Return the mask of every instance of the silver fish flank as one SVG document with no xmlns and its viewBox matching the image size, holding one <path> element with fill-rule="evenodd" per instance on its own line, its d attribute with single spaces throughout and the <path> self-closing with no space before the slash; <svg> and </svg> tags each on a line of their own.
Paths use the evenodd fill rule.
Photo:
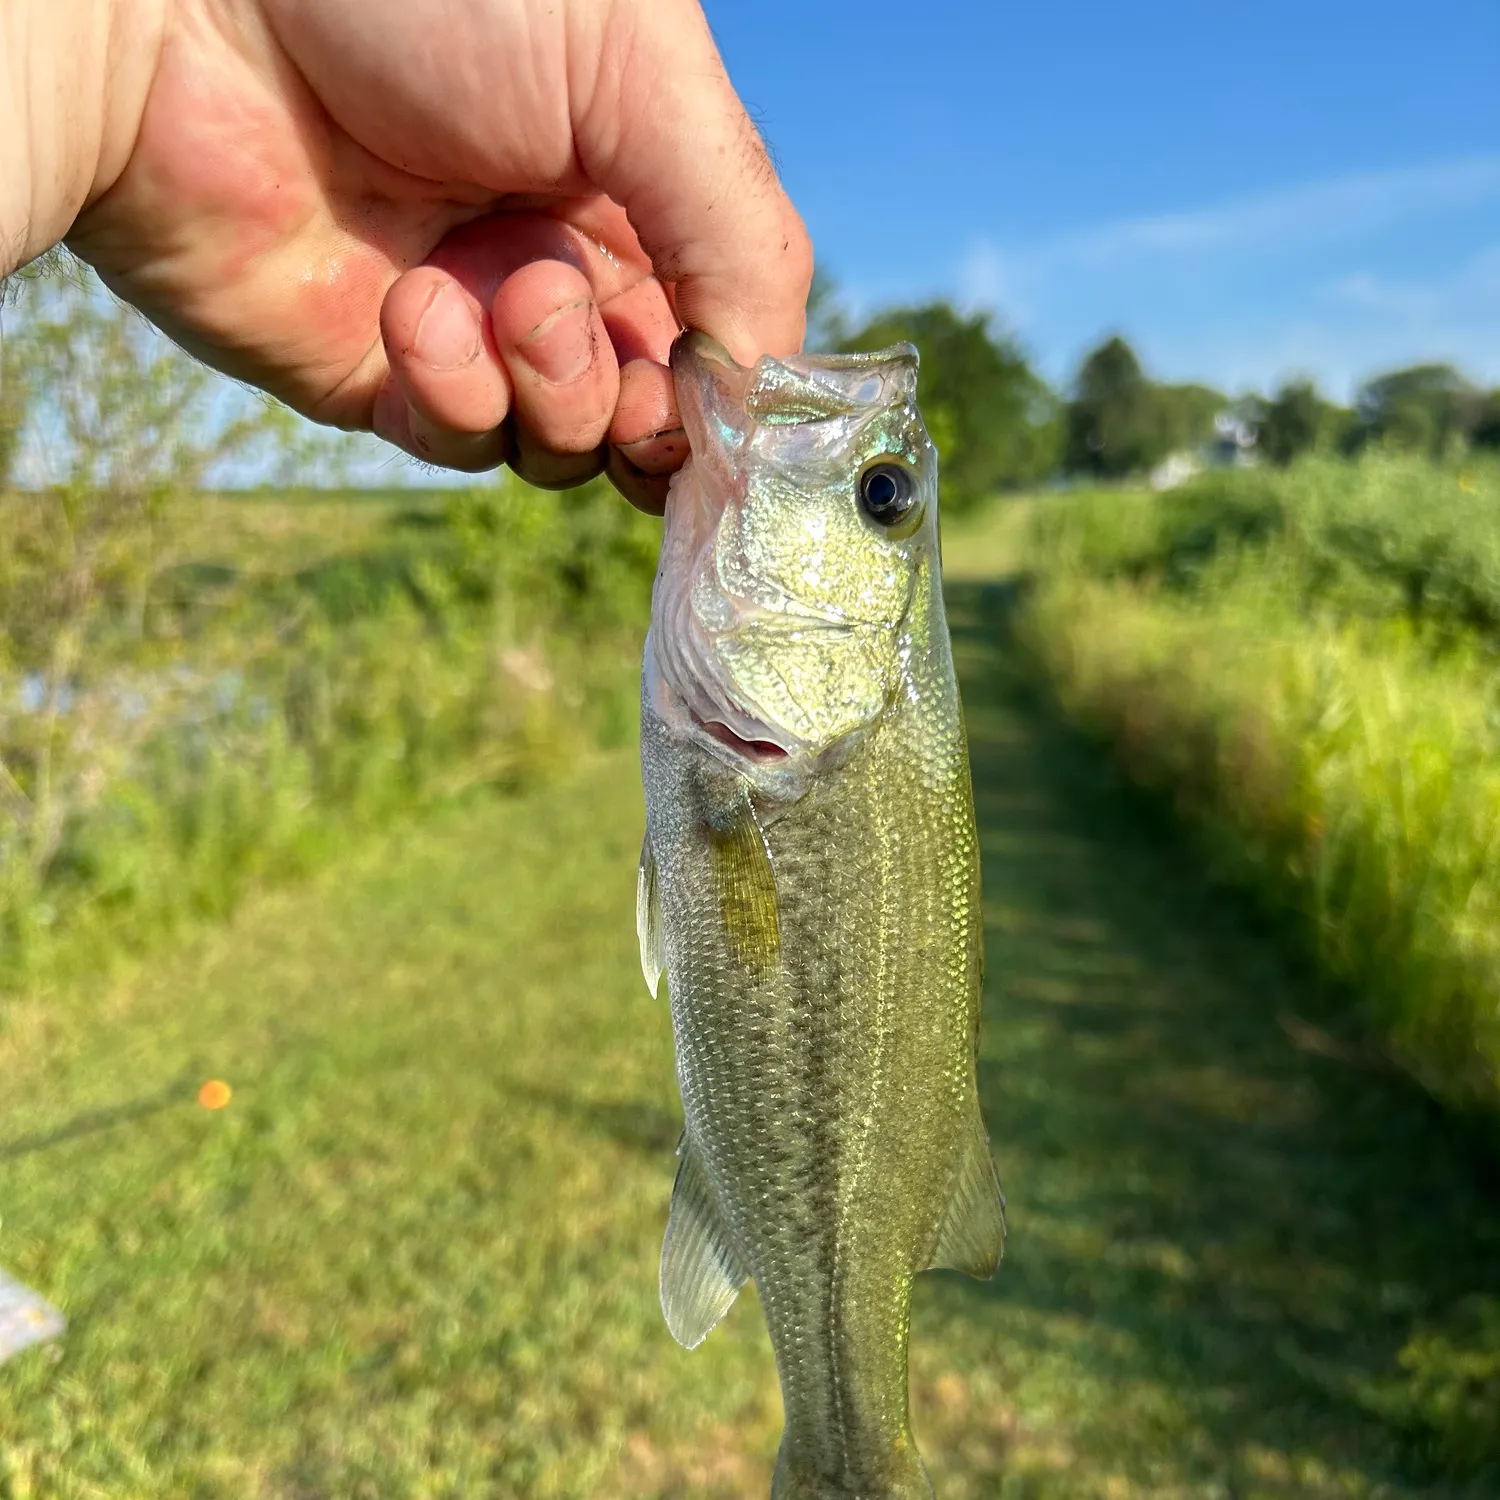
<svg viewBox="0 0 1500 1500">
<path fill-rule="evenodd" d="M 907 1347 L 912 1279 L 929 1266 L 991 1276 L 1003 1250 L 1003 1203 L 977 1099 L 976 1062 L 982 958 L 978 849 L 963 725 L 940 589 L 936 454 L 916 407 L 917 351 L 905 345 L 869 355 L 768 359 L 743 369 L 703 334 L 683 335 L 672 367 L 693 455 L 672 485 L 643 671 L 642 754 L 648 823 L 637 899 L 642 961 L 650 985 L 667 976 L 686 1126 L 661 1265 L 661 1304 L 674 1337 L 694 1347 L 754 1278 L 778 1364 L 786 1417 L 772 1500 L 918 1500 L 933 1493 L 909 1429 Z"/>
</svg>

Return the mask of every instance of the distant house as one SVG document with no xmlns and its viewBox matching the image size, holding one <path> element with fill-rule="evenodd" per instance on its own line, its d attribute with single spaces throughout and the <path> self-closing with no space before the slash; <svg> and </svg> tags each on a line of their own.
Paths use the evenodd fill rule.
<svg viewBox="0 0 1500 1500">
<path fill-rule="evenodd" d="M 1175 488 L 1202 471 L 1204 462 L 1197 454 L 1184 450 L 1171 454 L 1152 469 L 1148 477 L 1151 488 L 1159 492 Z"/>
<path fill-rule="evenodd" d="M 1256 413 L 1244 404 L 1238 404 L 1217 414 L 1214 419 L 1214 435 L 1196 450 L 1181 450 L 1169 455 L 1151 470 L 1148 481 L 1154 490 L 1163 491 L 1174 488 L 1206 469 L 1251 468 L 1258 462 L 1257 448 L 1259 429 Z"/>
<path fill-rule="evenodd" d="M 1204 458 L 1209 467 L 1223 468 L 1227 467 L 1242 468 L 1253 466 L 1257 462 L 1258 423 L 1241 407 L 1232 407 L 1216 415 L 1214 420 L 1215 436 L 1205 447 Z"/>
</svg>

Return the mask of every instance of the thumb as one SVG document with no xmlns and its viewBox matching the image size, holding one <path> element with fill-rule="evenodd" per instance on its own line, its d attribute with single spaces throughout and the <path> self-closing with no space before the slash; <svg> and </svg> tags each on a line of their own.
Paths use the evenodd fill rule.
<svg viewBox="0 0 1500 1500">
<path fill-rule="evenodd" d="M 582 167 L 591 181 L 623 207 L 660 280 L 673 284 L 676 310 L 683 324 L 714 336 L 740 363 L 751 363 L 764 352 L 783 356 L 801 348 L 813 253 L 805 226 L 783 190 L 758 131 L 735 93 L 697 0 L 653 0 L 653 4 L 611 6 L 592 88 L 575 95 L 575 137 Z"/>
</svg>

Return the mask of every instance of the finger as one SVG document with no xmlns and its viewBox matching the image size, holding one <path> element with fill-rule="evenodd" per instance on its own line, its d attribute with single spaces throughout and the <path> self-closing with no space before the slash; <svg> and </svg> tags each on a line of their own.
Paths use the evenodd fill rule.
<svg viewBox="0 0 1500 1500">
<path fill-rule="evenodd" d="M 617 489 L 637 508 L 659 516 L 664 510 L 670 477 L 688 456 L 688 441 L 678 413 L 670 369 L 653 361 L 638 358 L 621 369 L 620 395 L 610 430 L 610 449 L 606 472 Z"/>
<path fill-rule="evenodd" d="M 648 276 L 612 297 L 600 300 L 600 312 L 621 369 L 636 359 L 650 360 L 660 365 L 669 364 L 671 347 L 681 330 L 662 284 L 653 276 Z"/>
<path fill-rule="evenodd" d="M 608 429 L 618 393 L 619 377 L 615 355 L 587 277 L 574 267 L 551 259 L 523 266 L 503 282 L 495 294 L 491 308 L 495 342 L 511 380 L 517 429 L 526 431 L 536 447 L 560 454 L 585 454 L 599 447 Z"/>
<path fill-rule="evenodd" d="M 486 308 L 503 281 L 524 267 L 540 261 L 560 261 L 572 266 L 588 278 L 597 302 L 606 302 L 650 275 L 651 269 L 619 209 L 599 197 L 552 202 L 549 212 L 521 210 L 508 198 L 506 208 L 491 212 L 450 231 L 425 260 L 451 274 Z"/>
<path fill-rule="evenodd" d="M 507 460 L 511 448 L 509 427 L 504 424 L 487 432 L 474 434 L 464 433 L 432 423 L 424 414 L 408 406 L 409 450 L 427 462 L 442 468 L 474 473 L 488 472 L 502 466 Z"/>
<path fill-rule="evenodd" d="M 667 478 L 683 465 L 689 454 L 689 444 L 685 430 L 679 426 L 648 435 L 635 443 L 611 445 L 612 450 L 620 452 L 634 469 L 646 475 Z"/>
<path fill-rule="evenodd" d="M 408 403 L 433 429 L 449 429 L 462 436 L 486 434 L 497 430 L 508 414 L 511 398 L 508 380 L 490 329 L 488 313 L 475 296 L 443 269 L 423 265 L 400 276 L 387 292 L 381 308 L 380 324 L 391 372 Z"/>
<path fill-rule="evenodd" d="M 517 426 L 514 430 L 514 451 L 509 461 L 514 472 L 524 481 L 538 488 L 552 490 L 569 489 L 585 483 L 603 471 L 606 463 L 607 449 L 602 443 L 592 450 L 581 453 L 563 453 L 542 445 L 525 427 Z"/>
<path fill-rule="evenodd" d="M 661 435 L 681 432 L 682 428 L 671 371 L 666 365 L 645 359 L 636 359 L 625 365 L 620 373 L 619 396 L 609 430 L 609 442 L 615 446 L 634 448 Z M 664 465 L 654 470 L 661 472 L 678 465 L 686 455 L 685 447 L 675 460 L 663 455 Z"/>
<path fill-rule="evenodd" d="M 605 473 L 615 488 L 632 506 L 644 513 L 658 517 L 664 515 L 671 481 L 671 474 L 650 475 L 635 467 L 619 448 L 609 447 Z"/>
<path fill-rule="evenodd" d="M 620 390 L 610 428 L 606 473 L 617 490 L 636 508 L 653 515 L 663 515 L 671 476 L 688 455 L 688 444 L 676 408 L 675 391 L 669 366 L 671 345 L 681 330 L 661 282 L 649 276 L 602 304 L 600 310 L 620 367 Z"/>
<path fill-rule="evenodd" d="M 372 409 L 371 426 L 376 435 L 423 462 L 440 467 L 468 472 L 484 472 L 502 466 L 510 456 L 511 444 L 509 423 L 478 435 L 461 433 L 433 423 L 409 403 L 395 380 L 391 378 L 378 392 Z"/>
<path fill-rule="evenodd" d="M 696 0 L 658 0 L 649 7 L 613 7 L 605 24 L 622 30 L 604 38 L 604 56 L 629 56 L 631 69 L 601 72 L 590 97 L 574 102 L 574 129 L 580 162 L 590 179 L 625 209 L 661 280 L 675 283 L 676 308 L 684 323 L 712 334 L 743 364 L 764 353 L 787 354 L 800 348 L 812 268 L 811 246 L 803 224 L 781 187 L 758 133 L 731 85 Z"/>
<path fill-rule="evenodd" d="M 652 263 L 640 245 L 636 232 L 623 208 L 599 192 L 582 197 L 556 194 L 538 199 L 516 194 L 505 195 L 506 213 L 530 214 L 569 226 L 577 235 L 579 244 L 592 248 L 598 258 L 595 267 L 581 266 L 590 273 L 601 299 L 613 294 L 601 273 L 611 272 L 620 286 L 630 285 L 653 273 Z M 528 258 L 540 258 L 534 251 Z"/>
</svg>

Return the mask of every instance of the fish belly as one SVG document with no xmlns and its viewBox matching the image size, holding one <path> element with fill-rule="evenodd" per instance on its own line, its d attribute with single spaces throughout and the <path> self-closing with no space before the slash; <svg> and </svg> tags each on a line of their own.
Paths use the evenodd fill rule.
<svg viewBox="0 0 1500 1500">
<path fill-rule="evenodd" d="M 782 1500 L 924 1496 L 931 1493 L 909 1432 L 906 1353 L 912 1278 L 930 1263 L 964 1147 L 979 1118 L 973 1073 L 978 989 L 977 858 L 961 734 L 918 775 L 897 715 L 789 807 L 758 808 L 731 770 L 694 747 L 678 744 L 648 715 L 644 737 L 649 841 L 654 855 L 686 1128 L 684 1148 L 699 1159 L 739 1266 L 755 1281 L 778 1363 L 786 1420 L 774 1494 Z M 761 840 L 774 887 L 774 914 L 752 903 L 743 919 L 723 867 L 727 826 L 741 848 L 752 834 Z"/>
</svg>

